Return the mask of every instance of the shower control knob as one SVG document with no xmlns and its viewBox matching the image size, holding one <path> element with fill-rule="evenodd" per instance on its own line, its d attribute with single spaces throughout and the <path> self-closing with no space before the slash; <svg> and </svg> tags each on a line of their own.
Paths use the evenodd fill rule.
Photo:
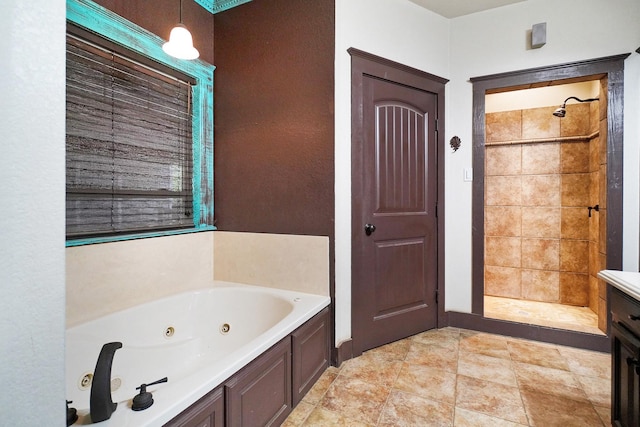
<svg viewBox="0 0 640 427">
<path fill-rule="evenodd" d="M 364 227 L 365 233 L 368 237 L 369 236 L 376 230 L 376 226 L 372 224 L 367 224 Z"/>
</svg>

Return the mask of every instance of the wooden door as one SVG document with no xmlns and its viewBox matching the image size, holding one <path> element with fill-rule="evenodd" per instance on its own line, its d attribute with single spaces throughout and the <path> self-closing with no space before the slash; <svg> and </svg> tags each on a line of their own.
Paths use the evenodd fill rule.
<svg viewBox="0 0 640 427">
<path fill-rule="evenodd" d="M 436 212 L 438 183 L 437 162 L 437 93 L 380 78 L 365 75 L 362 80 L 362 128 L 361 157 L 352 160 L 361 162 L 361 185 L 354 185 L 353 222 L 352 326 L 354 354 L 436 327 L 438 312 L 436 303 L 438 254 L 437 223 Z"/>
</svg>

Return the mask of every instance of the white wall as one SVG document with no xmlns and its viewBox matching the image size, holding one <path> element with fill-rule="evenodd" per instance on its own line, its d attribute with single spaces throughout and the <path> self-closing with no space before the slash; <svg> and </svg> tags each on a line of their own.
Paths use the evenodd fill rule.
<svg viewBox="0 0 640 427">
<path fill-rule="evenodd" d="M 0 6 L 0 100 L 0 130 L 2 149 L 0 157 L 0 192 L 3 218 L 0 222 L 0 323 L 0 383 L 4 386 L 0 396 L 0 424 L 25 426 L 64 425 L 64 294 L 65 160 L 64 130 L 65 124 L 65 41 L 65 0 L 3 0 Z"/>
<path fill-rule="evenodd" d="M 336 345 L 351 337 L 351 189 L 351 119 L 350 115 L 351 99 L 350 56 L 346 49 L 352 47 L 446 78 L 449 73 L 449 20 L 405 0 L 336 0 L 335 117 L 335 139 L 336 175 L 335 185 L 336 203 L 336 220 L 335 229 Z"/>
<path fill-rule="evenodd" d="M 447 139 L 456 134 L 463 140 L 463 147 L 454 154 L 446 155 L 446 252 L 446 310 L 471 312 L 471 183 L 462 181 L 462 170 L 472 166 L 472 85 L 468 80 L 472 77 L 632 52 L 640 45 L 640 3 L 636 0 L 613 0 L 605 2 L 598 0 L 538 0 L 524 2 L 480 13 L 457 18 L 451 21 L 451 59 L 447 117 Z M 624 269 L 638 270 L 638 141 L 640 137 L 638 122 L 640 115 L 638 100 L 640 92 L 638 54 L 634 53 L 625 63 L 624 217 Z M 535 50 L 527 50 L 527 33 L 532 24 L 547 22 L 547 45 Z"/>
<path fill-rule="evenodd" d="M 462 139 L 462 146 L 455 154 L 448 150 L 445 155 L 445 269 L 446 311 L 471 312 L 471 216 L 472 182 L 463 182 L 463 169 L 472 167 L 472 86 L 468 78 L 479 76 L 632 52 L 640 45 L 640 3 L 636 0 L 563 0 L 533 0 L 449 20 L 425 10 L 406 0 L 336 0 L 336 74 L 335 78 L 336 170 L 336 344 L 351 337 L 350 250 L 351 222 L 350 163 L 350 58 L 345 49 L 353 47 L 450 79 L 446 91 L 446 125 L 445 142 L 455 135 Z M 640 130 L 640 55 L 634 53 L 625 63 L 625 88 L 624 269 L 636 270 L 638 263 L 638 174 Z M 532 24 L 547 22 L 547 44 L 539 50 L 527 49 L 527 36 Z"/>
</svg>

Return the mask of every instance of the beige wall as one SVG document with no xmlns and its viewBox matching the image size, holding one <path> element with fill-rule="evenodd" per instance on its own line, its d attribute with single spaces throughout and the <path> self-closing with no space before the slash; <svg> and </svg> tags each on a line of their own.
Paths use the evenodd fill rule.
<svg viewBox="0 0 640 427">
<path fill-rule="evenodd" d="M 68 327 L 143 303 L 170 295 L 211 285 L 214 279 L 320 294 L 329 296 L 329 237 L 227 232 L 204 232 L 66 248 L 66 322 Z"/>
<path fill-rule="evenodd" d="M 215 279 L 305 292 L 329 296 L 329 239 L 325 236 L 312 236 L 257 233 L 215 232 L 214 245 L 214 275 Z"/>
</svg>

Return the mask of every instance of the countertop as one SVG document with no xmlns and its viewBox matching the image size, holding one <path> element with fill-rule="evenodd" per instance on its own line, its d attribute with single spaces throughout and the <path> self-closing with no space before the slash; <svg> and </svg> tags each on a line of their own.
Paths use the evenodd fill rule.
<svg viewBox="0 0 640 427">
<path fill-rule="evenodd" d="M 640 300 L 640 273 L 636 272 L 631 272 L 612 270 L 603 270 L 598 273 L 598 277 L 604 280 L 613 286 L 619 289 L 635 299 Z"/>
</svg>

